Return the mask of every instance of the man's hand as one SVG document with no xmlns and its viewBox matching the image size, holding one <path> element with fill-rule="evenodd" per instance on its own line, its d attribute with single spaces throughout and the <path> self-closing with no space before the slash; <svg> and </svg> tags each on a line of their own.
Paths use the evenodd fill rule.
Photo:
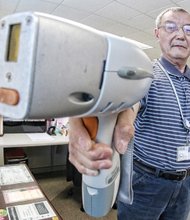
<svg viewBox="0 0 190 220">
<path fill-rule="evenodd" d="M 97 175 L 100 169 L 109 169 L 112 165 L 112 154 L 113 152 L 111 147 L 103 143 L 97 143 L 92 140 L 82 120 L 78 118 L 70 118 L 69 123 L 69 159 L 71 163 L 75 166 L 80 173 L 90 175 Z M 119 153 L 123 154 L 127 149 L 128 144 L 134 135 L 134 128 L 133 124 L 139 107 L 139 104 L 133 108 L 135 109 L 130 108 L 123 112 L 119 114 L 116 126 L 114 132 L 114 143 L 115 147 Z"/>
<path fill-rule="evenodd" d="M 133 138 L 135 129 L 134 128 L 134 122 L 139 109 L 139 103 L 137 103 L 131 108 L 129 108 L 119 114 L 115 128 L 114 135 L 114 145 L 117 150 L 120 154 L 124 154 L 126 152 L 127 148 L 128 145 L 131 139 Z"/>
<path fill-rule="evenodd" d="M 99 169 L 103 169 L 110 168 L 112 165 L 111 159 L 112 155 L 112 149 L 108 145 L 101 143 L 96 143 L 93 141 L 91 139 L 88 132 L 85 127 L 81 119 L 77 118 L 71 118 L 69 121 L 69 159 L 72 164 L 76 167 L 79 172 L 84 174 L 91 175 L 97 175 Z"/>
</svg>

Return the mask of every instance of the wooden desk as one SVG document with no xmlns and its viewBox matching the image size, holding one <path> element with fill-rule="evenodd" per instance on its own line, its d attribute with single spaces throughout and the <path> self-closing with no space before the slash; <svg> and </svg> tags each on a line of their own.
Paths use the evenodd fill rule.
<svg viewBox="0 0 190 220">
<path fill-rule="evenodd" d="M 20 133 L 16 133 L 14 134 L 5 134 L 1 137 L 0 138 L 0 166 L 3 165 L 4 165 L 4 148 L 23 147 L 35 147 L 53 145 L 61 145 L 68 144 L 68 138 L 67 138 L 64 136 L 50 136 L 50 140 L 48 139 L 43 139 L 33 140 L 27 135 L 33 135 L 33 134 Z M 34 133 L 34 135 L 38 135 L 38 134 Z M 43 133 L 38 133 L 41 134 L 43 135 Z"/>
<path fill-rule="evenodd" d="M 1 214 L 0 219 L 7 220 L 18 220 L 16 219 L 22 220 L 27 219 L 36 220 L 34 219 L 43 220 L 62 220 L 62 219 L 50 203 L 43 192 L 41 190 L 37 182 L 28 168 L 25 164 L 19 164 L 13 165 L 0 166 L 0 204 Z"/>
</svg>

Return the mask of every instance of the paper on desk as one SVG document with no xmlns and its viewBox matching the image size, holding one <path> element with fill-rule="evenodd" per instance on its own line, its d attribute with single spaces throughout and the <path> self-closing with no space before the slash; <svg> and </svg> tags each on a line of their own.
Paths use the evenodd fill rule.
<svg viewBox="0 0 190 220">
<path fill-rule="evenodd" d="M 27 136 L 33 141 L 50 141 L 54 140 L 54 138 L 48 134 L 46 133 L 27 133 Z"/>
<path fill-rule="evenodd" d="M 5 203 L 11 203 L 20 202 L 24 201 L 37 199 L 42 198 L 44 197 L 41 191 L 38 187 L 39 186 L 29 186 L 31 187 L 26 187 L 13 189 L 3 190 L 2 192 L 4 197 Z"/>
<path fill-rule="evenodd" d="M 58 218 L 54 211 L 48 202 L 49 201 L 43 201 L 34 203 L 26 204 L 22 204 L 14 206 L 7 207 L 6 209 L 8 213 L 9 219 L 14 220 L 18 220 L 16 219 L 22 220 L 31 219 L 29 220 L 34 220 L 51 219 L 58 220 Z"/>
<path fill-rule="evenodd" d="M 0 186 L 7 185 L 9 185 L 21 183 L 27 183 L 32 182 L 34 181 L 32 177 L 24 164 L 17 164 L 19 165 L 4 166 L 0 167 Z"/>
</svg>

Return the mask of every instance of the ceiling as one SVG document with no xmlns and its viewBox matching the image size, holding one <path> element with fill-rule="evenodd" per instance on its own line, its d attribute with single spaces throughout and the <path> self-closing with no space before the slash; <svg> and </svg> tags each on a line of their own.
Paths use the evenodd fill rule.
<svg viewBox="0 0 190 220">
<path fill-rule="evenodd" d="M 153 47 L 152 49 L 148 49 L 145 51 L 151 59 L 158 58 L 160 54 L 160 50 L 154 37 L 154 21 L 157 15 L 164 9 L 173 6 L 180 6 L 190 11 L 190 0 L 0 0 L 0 18 L 6 15 L 17 12 L 26 11 L 35 11 L 47 13 L 59 16 L 76 21 L 95 28 L 101 30 L 124 37 L 130 38 L 137 41 L 147 44 Z"/>
</svg>

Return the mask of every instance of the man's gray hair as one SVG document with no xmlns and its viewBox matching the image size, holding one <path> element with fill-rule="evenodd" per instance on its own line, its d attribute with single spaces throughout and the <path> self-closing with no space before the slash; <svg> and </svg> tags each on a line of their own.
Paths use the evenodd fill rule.
<svg viewBox="0 0 190 220">
<path fill-rule="evenodd" d="M 180 7 L 172 7 L 167 9 L 166 9 L 160 13 L 157 17 L 155 21 L 156 28 L 158 28 L 160 26 L 162 19 L 163 15 L 166 13 L 170 11 L 175 12 L 179 12 L 188 13 L 189 15 L 189 12 L 184 9 Z"/>
</svg>

